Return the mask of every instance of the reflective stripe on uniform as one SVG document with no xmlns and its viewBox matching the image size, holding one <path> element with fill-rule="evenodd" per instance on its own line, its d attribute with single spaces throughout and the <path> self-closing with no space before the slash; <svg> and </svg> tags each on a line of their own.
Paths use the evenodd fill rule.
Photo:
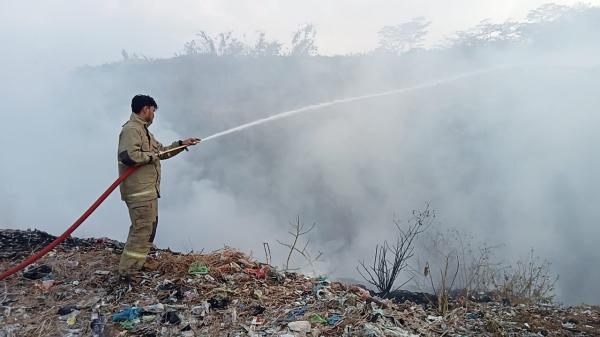
<svg viewBox="0 0 600 337">
<path fill-rule="evenodd" d="M 133 258 L 140 259 L 146 259 L 146 254 L 134 252 L 129 250 L 124 249 L 123 251 L 123 255 L 126 255 Z"/>
<path fill-rule="evenodd" d="M 156 190 L 153 189 L 151 190 L 149 190 L 136 193 L 129 194 L 128 197 L 134 197 L 152 193 Z"/>
</svg>

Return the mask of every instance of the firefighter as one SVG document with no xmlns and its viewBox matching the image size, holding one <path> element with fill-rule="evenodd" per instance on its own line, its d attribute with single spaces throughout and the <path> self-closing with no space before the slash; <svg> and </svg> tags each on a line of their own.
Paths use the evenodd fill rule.
<svg viewBox="0 0 600 337">
<path fill-rule="evenodd" d="M 160 198 L 161 160 L 171 158 L 190 146 L 200 142 L 199 138 L 190 138 L 174 142 L 167 147 L 158 142 L 148 128 L 152 123 L 158 105 L 152 97 L 145 95 L 136 95 L 131 102 L 132 113 L 128 122 L 123 125 L 119 138 L 118 153 L 118 162 L 119 174 L 122 174 L 129 166 L 140 166 L 120 186 L 121 197 L 128 207 L 131 223 L 126 244 L 121 255 L 118 272 L 121 277 L 127 279 L 137 278 L 145 262 L 154 240 L 158 222 L 158 198 Z M 173 151 L 162 153 L 178 147 L 182 147 Z"/>
</svg>

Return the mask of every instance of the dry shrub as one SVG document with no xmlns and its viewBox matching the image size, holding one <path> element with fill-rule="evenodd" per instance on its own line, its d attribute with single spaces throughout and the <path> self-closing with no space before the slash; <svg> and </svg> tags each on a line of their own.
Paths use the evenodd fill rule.
<svg viewBox="0 0 600 337">
<path fill-rule="evenodd" d="M 534 250 L 531 249 L 526 259 L 517 261 L 515 265 L 504 270 L 504 283 L 498 285 L 498 289 L 504 297 L 509 299 L 513 302 L 538 303 L 549 303 L 553 301 L 554 297 L 555 284 L 558 280 L 558 275 L 554 275 L 550 269 L 551 263 L 546 260 L 534 255 Z"/>
</svg>

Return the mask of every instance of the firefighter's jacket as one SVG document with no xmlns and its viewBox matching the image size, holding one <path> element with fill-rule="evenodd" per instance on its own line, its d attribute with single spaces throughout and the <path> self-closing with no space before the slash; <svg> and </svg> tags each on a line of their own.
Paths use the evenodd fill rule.
<svg viewBox="0 0 600 337">
<path fill-rule="evenodd" d="M 164 154 L 159 156 L 159 152 L 164 151 L 179 146 L 181 142 L 177 141 L 166 147 L 156 140 L 153 135 L 148 129 L 149 123 L 144 120 L 136 114 L 132 113 L 129 121 L 124 124 L 119 136 L 118 155 L 118 167 L 120 176 L 129 166 L 141 166 L 120 184 L 121 198 L 128 203 L 152 200 L 160 197 L 160 189 L 161 169 L 160 160 L 169 158 L 181 152 L 183 149 Z"/>
</svg>

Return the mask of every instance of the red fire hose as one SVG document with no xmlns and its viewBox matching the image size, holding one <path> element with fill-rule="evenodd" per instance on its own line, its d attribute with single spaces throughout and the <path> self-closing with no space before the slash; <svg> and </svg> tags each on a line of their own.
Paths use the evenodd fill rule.
<svg viewBox="0 0 600 337">
<path fill-rule="evenodd" d="M 18 272 L 39 259 L 52 250 L 63 241 L 91 215 L 96 209 L 112 192 L 119 185 L 130 175 L 140 167 L 138 165 L 130 167 L 114 182 L 108 188 L 80 217 L 76 220 L 74 224 L 69 227 L 61 236 L 57 237 L 54 241 L 44 248 L 17 265 L 5 271 L 0 274 L 0 281 Z"/>
</svg>

